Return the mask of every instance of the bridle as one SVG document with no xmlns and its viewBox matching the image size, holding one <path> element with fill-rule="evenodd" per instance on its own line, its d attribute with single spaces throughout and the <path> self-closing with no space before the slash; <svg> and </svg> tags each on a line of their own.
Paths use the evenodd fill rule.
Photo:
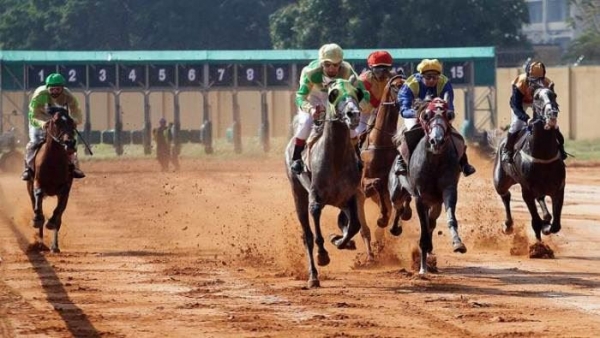
<svg viewBox="0 0 600 338">
<path fill-rule="evenodd" d="M 534 98 L 532 106 L 534 113 L 534 117 L 538 118 L 544 122 L 544 128 L 547 130 L 557 127 L 557 117 L 559 112 L 559 108 L 556 99 L 556 95 L 550 88 L 542 87 L 535 89 L 534 94 Z"/>
</svg>

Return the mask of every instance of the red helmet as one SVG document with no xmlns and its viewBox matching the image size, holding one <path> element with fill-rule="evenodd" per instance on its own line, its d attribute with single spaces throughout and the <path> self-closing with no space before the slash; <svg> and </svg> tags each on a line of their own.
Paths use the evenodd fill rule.
<svg viewBox="0 0 600 338">
<path fill-rule="evenodd" d="M 427 109 L 427 111 L 430 111 L 436 113 L 442 113 L 447 111 L 448 109 L 448 104 L 443 99 L 439 98 L 435 98 L 428 104 Z"/>
<path fill-rule="evenodd" d="M 368 56 L 367 61 L 368 67 L 385 66 L 389 67 L 392 65 L 393 61 L 392 56 L 386 51 L 376 51 L 374 52 L 373 52 Z"/>
</svg>

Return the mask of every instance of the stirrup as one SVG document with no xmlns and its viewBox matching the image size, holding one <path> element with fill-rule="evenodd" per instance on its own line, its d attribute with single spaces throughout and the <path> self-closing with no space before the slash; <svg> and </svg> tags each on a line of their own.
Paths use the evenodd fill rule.
<svg viewBox="0 0 600 338">
<path fill-rule="evenodd" d="M 507 150 L 503 149 L 502 154 L 501 161 L 504 162 L 513 164 L 513 159 L 514 153 L 515 152 Z"/>
<path fill-rule="evenodd" d="M 304 165 L 301 159 L 298 159 L 293 161 L 290 167 L 291 171 L 296 174 L 299 175 L 303 172 L 304 166 Z"/>
</svg>

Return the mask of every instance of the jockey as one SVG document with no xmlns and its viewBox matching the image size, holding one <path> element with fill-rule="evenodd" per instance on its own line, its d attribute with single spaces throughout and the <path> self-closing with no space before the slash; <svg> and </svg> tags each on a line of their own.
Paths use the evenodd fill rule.
<svg viewBox="0 0 600 338">
<path fill-rule="evenodd" d="M 60 73 L 52 73 L 45 79 L 45 85 L 39 86 L 34 92 L 29 105 L 29 136 L 30 140 L 26 146 L 25 161 L 25 169 L 21 177 L 24 180 L 29 180 L 33 178 L 33 172 L 34 160 L 36 152 L 45 139 L 45 132 L 43 128 L 44 124 L 53 118 L 46 113 L 47 106 L 66 106 L 72 119 L 76 125 L 82 122 L 82 118 L 81 111 L 77 100 L 68 88 L 64 87 L 66 82 L 65 78 Z M 82 178 L 86 175 L 79 169 L 77 157 L 77 153 L 75 151 L 70 157 L 72 173 L 74 178 Z"/>
<path fill-rule="evenodd" d="M 311 62 L 301 70 L 300 85 L 296 93 L 295 102 L 298 108 L 298 117 L 299 127 L 295 134 L 295 145 L 292 157 L 291 169 L 294 173 L 298 174 L 302 173 L 304 166 L 301 156 L 306 144 L 306 140 L 310 134 L 314 119 L 319 119 L 324 112 L 328 101 L 327 84 L 338 78 L 349 80 L 351 76 L 357 76 L 351 65 L 343 60 L 343 51 L 339 45 L 333 43 L 323 45 L 319 50 L 318 55 L 318 59 Z M 368 102 L 370 99 L 369 92 L 365 90 L 363 84 L 359 81 L 357 86 L 364 94 L 363 100 Z M 358 145 L 357 135 L 356 131 L 352 129 L 351 134 L 354 144 Z"/>
<path fill-rule="evenodd" d="M 442 98 L 447 102 L 448 108 L 447 115 L 451 123 L 455 116 L 453 103 L 454 97 L 453 87 L 446 76 L 442 74 L 442 64 L 436 59 L 423 59 L 416 68 L 418 72 L 410 76 L 402 86 L 398 95 L 397 102 L 400 107 L 400 113 L 404 120 L 404 128 L 402 132 L 412 129 L 417 123 L 417 114 L 413 107 L 415 98 L 422 100 L 438 97 Z M 459 163 L 464 175 L 469 176 L 476 172 L 476 169 L 468 163 L 466 150 Z M 395 168 L 396 175 L 405 175 L 407 172 L 406 164 L 402 156 L 398 156 Z"/>
<path fill-rule="evenodd" d="M 384 89 L 387 83 L 392 76 L 392 69 L 393 57 L 386 51 L 375 51 L 370 54 L 367 59 L 368 70 L 360 74 L 360 79 L 370 94 L 370 101 L 361 101 L 361 118 L 359 126 L 356 130 L 358 134 L 362 134 L 369 127 L 374 123 L 374 118 L 380 104 Z"/>
<path fill-rule="evenodd" d="M 519 131 L 525 127 L 531 117 L 525 112 L 527 108 L 531 106 L 533 102 L 533 93 L 536 87 L 547 87 L 553 90 L 554 83 L 546 76 L 545 64 L 535 61 L 527 64 L 525 73 L 518 76 L 512 83 L 512 94 L 510 100 L 510 105 L 512 112 L 512 118 L 505 145 L 502 149 L 502 161 L 512 163 L 515 143 L 518 138 Z M 562 160 L 568 158 L 564 148 L 564 138 L 557 126 L 555 129 L 560 152 Z"/>
</svg>

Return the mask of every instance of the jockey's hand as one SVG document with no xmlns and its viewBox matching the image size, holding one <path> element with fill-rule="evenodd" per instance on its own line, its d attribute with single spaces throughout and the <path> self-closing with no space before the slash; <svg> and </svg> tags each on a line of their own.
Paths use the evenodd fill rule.
<svg viewBox="0 0 600 338">
<path fill-rule="evenodd" d="M 453 121 L 455 118 L 455 112 L 452 110 L 447 110 L 446 115 L 449 121 Z"/>
<path fill-rule="evenodd" d="M 531 126 L 534 120 L 533 118 L 529 118 L 528 116 L 527 125 L 530 126 Z"/>
<path fill-rule="evenodd" d="M 310 112 L 312 117 L 314 120 L 318 120 L 325 111 L 325 107 L 321 105 L 316 105 L 315 107 L 311 108 Z"/>
</svg>

